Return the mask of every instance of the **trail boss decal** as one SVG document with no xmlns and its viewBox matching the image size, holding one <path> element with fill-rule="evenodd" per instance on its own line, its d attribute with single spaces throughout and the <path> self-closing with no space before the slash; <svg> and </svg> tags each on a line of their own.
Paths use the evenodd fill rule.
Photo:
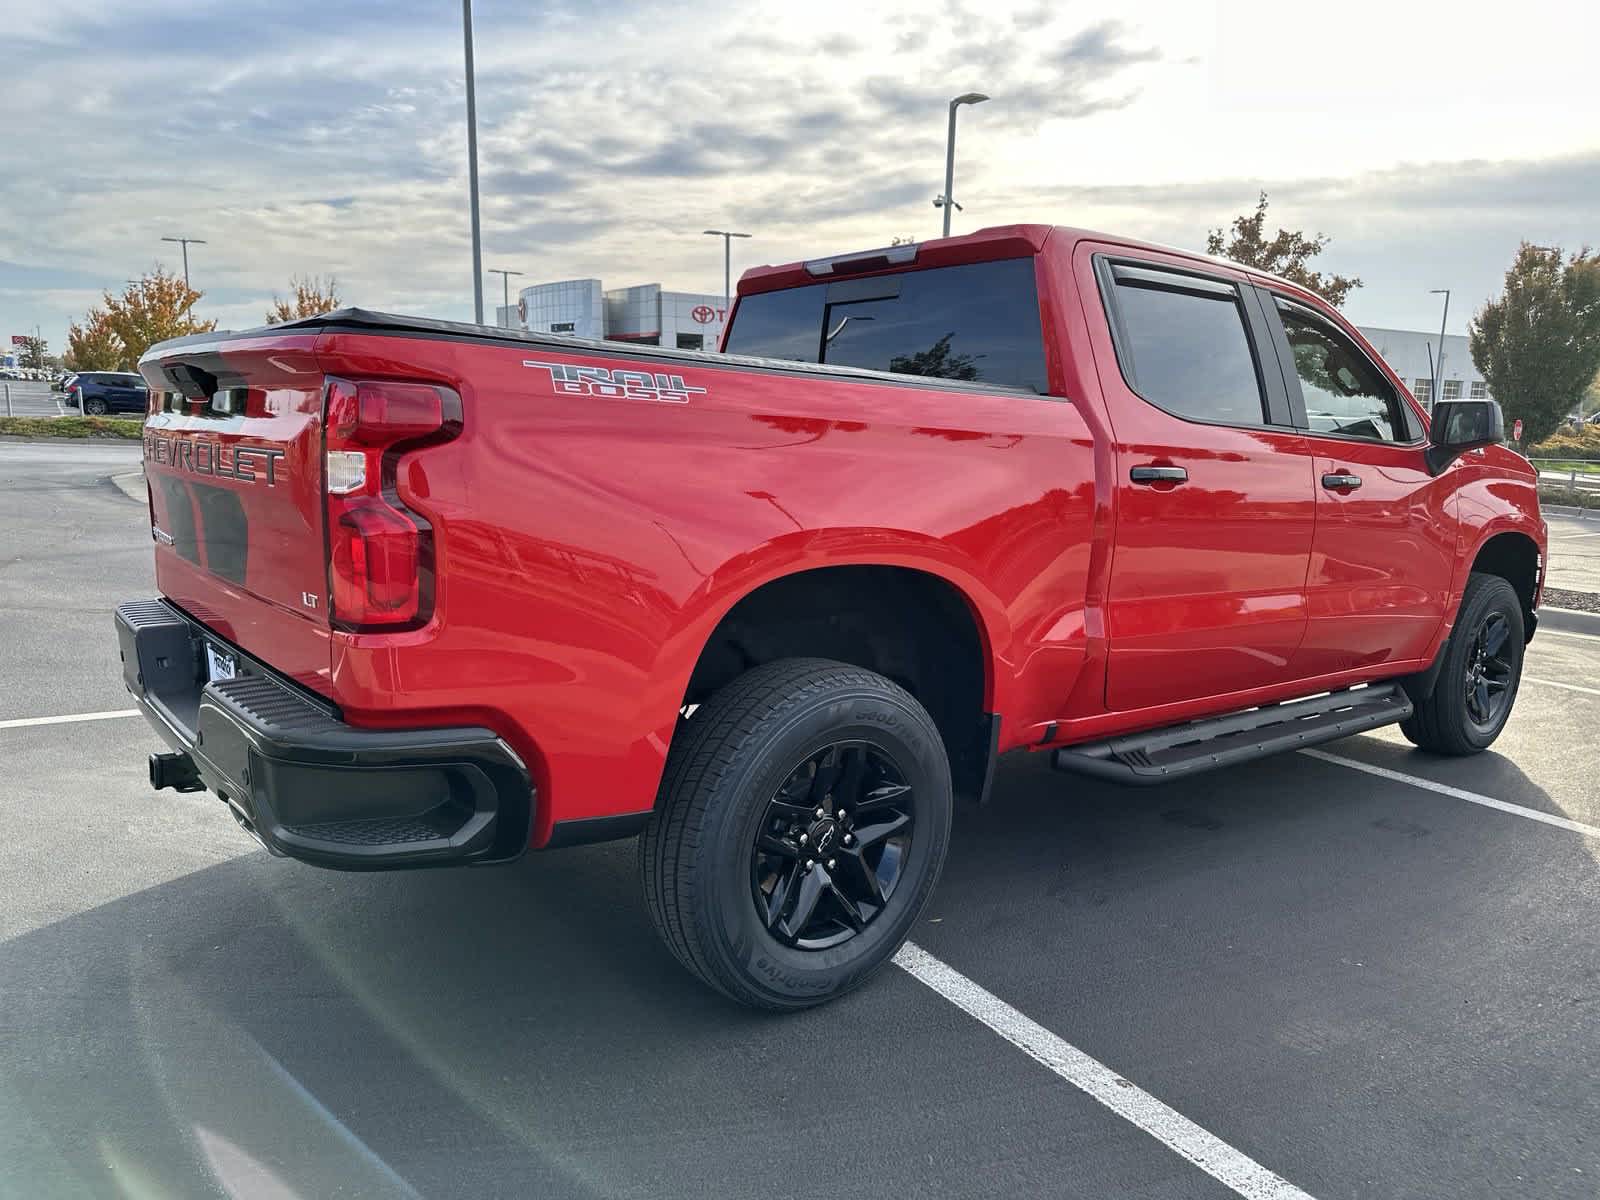
<svg viewBox="0 0 1600 1200">
<path fill-rule="evenodd" d="M 541 369 L 549 372 L 554 390 L 559 394 L 686 404 L 692 394 L 706 394 L 706 388 L 687 385 L 681 375 L 628 370 L 610 370 L 603 368 L 530 360 L 523 360 L 524 367 Z"/>
<path fill-rule="evenodd" d="M 195 474 L 227 477 L 248 483 L 264 483 L 269 487 L 276 487 L 279 462 L 285 455 L 284 449 L 242 445 L 230 445 L 203 439 L 189 439 L 146 432 L 143 439 L 143 456 L 145 460 Z"/>
</svg>

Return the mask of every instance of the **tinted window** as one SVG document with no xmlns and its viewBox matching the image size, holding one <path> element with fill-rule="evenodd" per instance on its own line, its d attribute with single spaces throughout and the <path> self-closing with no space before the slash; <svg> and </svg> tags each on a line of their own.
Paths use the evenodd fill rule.
<svg viewBox="0 0 1600 1200">
<path fill-rule="evenodd" d="M 1115 288 L 1123 371 L 1133 389 L 1143 398 L 1174 414 L 1198 420 L 1237 425 L 1258 425 L 1264 422 L 1263 398 L 1239 298 L 1232 286 L 1202 281 L 1191 286 L 1207 290 L 1190 290 L 1182 275 L 1164 276 L 1173 283 L 1156 282 L 1161 273 L 1140 270 L 1141 279 L 1117 279 Z"/>
<path fill-rule="evenodd" d="M 838 281 L 750 296 L 741 300 L 726 346 L 729 352 L 1018 387 L 1039 393 L 1048 392 L 1033 260 L 1025 258 Z"/>
<path fill-rule="evenodd" d="M 1385 441 L 1410 441 L 1415 436 L 1406 410 L 1395 390 L 1353 341 L 1327 321 L 1298 306 L 1279 301 L 1278 307 L 1304 398 L 1309 431 Z"/>
</svg>

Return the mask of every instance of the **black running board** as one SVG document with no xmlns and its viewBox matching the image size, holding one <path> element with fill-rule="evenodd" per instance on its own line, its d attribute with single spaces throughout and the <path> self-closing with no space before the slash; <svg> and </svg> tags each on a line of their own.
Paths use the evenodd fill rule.
<svg viewBox="0 0 1600 1200">
<path fill-rule="evenodd" d="M 1058 769 L 1132 785 L 1152 785 L 1333 740 L 1402 721 L 1412 714 L 1414 705 L 1397 682 L 1343 690 L 1326 695 L 1242 711 L 1151 731 L 1055 750 L 1052 764 Z"/>
</svg>

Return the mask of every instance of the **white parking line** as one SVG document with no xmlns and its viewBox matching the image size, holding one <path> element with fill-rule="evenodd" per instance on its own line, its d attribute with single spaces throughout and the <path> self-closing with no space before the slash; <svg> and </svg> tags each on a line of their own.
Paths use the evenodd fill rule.
<svg viewBox="0 0 1600 1200">
<path fill-rule="evenodd" d="M 5 729 L 107 720 L 138 716 L 140 711 L 136 709 L 130 709 L 43 717 L 0 720 L 0 729 Z"/>
<path fill-rule="evenodd" d="M 1529 682 L 1544 686 L 1566 690 L 1592 696 L 1600 697 L 1600 689 L 1543 679 L 1524 675 L 1522 678 L 1523 682 Z"/>
<path fill-rule="evenodd" d="M 1311 1200 L 1310 1196 L 1048 1030 L 913 943 L 905 943 L 892 960 L 912 976 L 1079 1089 L 1248 1200 Z"/>
<path fill-rule="evenodd" d="M 1444 795 L 1522 817 L 1586 836 L 1600 839 L 1600 827 L 1557 816 L 1423 778 L 1377 766 L 1317 749 L 1307 748 L 1297 752 L 1303 755 Z"/>
</svg>

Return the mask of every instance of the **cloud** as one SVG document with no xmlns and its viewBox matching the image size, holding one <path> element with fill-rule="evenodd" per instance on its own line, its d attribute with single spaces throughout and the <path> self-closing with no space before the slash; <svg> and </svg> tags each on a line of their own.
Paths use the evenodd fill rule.
<svg viewBox="0 0 1600 1200">
<path fill-rule="evenodd" d="M 1102 224 L 1191 245 L 1253 201 L 1258 183 L 1235 167 L 1222 178 L 1150 183 L 1124 168 L 1089 174 L 1078 151 L 1116 143 L 1135 167 L 1161 160 L 1172 81 L 1208 42 L 1173 33 L 1189 6 L 1130 0 L 1113 20 L 1038 1 L 926 4 L 815 0 L 802 11 L 776 0 L 685 7 L 660 0 L 619 0 L 597 17 L 590 3 L 478 0 L 477 44 L 484 242 L 496 265 L 528 271 L 527 281 L 597 274 L 613 286 L 653 280 L 696 291 L 720 284 L 721 252 L 698 232 L 711 225 L 757 233 L 735 248 L 736 262 L 779 261 L 874 245 L 937 229 L 948 98 L 974 88 L 995 99 L 962 112 L 957 193 L 971 225 L 1031 218 Z M 8 33 L 7 130 L 0 176 L 0 324 L 43 324 L 54 345 L 85 302 L 174 252 L 160 236 L 195 235 L 190 272 L 224 325 L 252 325 L 292 273 L 337 275 L 351 302 L 458 318 L 469 316 L 471 291 L 459 8 L 429 0 L 236 0 L 221 6 L 182 0 L 57 0 Z M 1427 239 L 1478 265 L 1531 212 L 1539 240 L 1570 240 L 1600 184 L 1592 158 L 1468 162 L 1309 176 L 1261 171 L 1284 223 L 1334 233 L 1333 268 L 1363 274 L 1375 296 L 1387 254 L 1417 265 L 1388 269 L 1401 286 L 1441 261 L 1417 246 Z M 1458 227 L 1478 239 L 1470 250 L 1452 237 Z"/>
</svg>

